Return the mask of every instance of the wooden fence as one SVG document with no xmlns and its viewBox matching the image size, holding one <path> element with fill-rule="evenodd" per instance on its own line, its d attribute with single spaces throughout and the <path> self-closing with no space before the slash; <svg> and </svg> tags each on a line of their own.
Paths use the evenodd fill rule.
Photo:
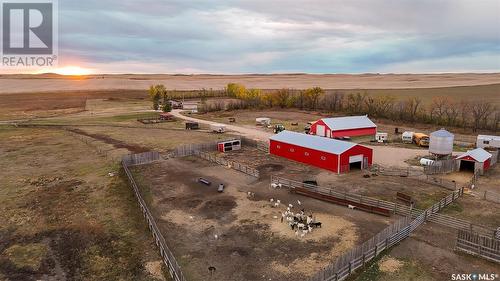
<svg viewBox="0 0 500 281">
<path fill-rule="evenodd" d="M 471 232 L 466 230 L 459 230 L 458 232 L 456 244 L 456 250 L 481 257 L 494 262 L 500 263 L 500 240 L 493 237 L 484 236 L 480 234 Z"/>
<path fill-rule="evenodd" d="M 177 147 L 172 151 L 169 153 L 169 157 L 182 157 L 191 156 L 195 155 L 198 151 L 217 151 L 218 149 L 218 143 L 222 141 L 212 141 L 214 142 L 201 143 L 191 144 L 187 144 L 181 145 Z M 227 141 L 233 140 L 237 140 L 235 139 L 228 139 Z"/>
<path fill-rule="evenodd" d="M 423 211 L 410 208 L 406 208 L 408 216 L 403 219 L 396 222 L 380 232 L 369 240 L 340 256 L 336 261 L 320 271 L 309 280 L 312 281 L 338 281 L 343 280 L 349 276 L 353 271 L 363 266 L 368 262 L 376 257 L 385 250 L 389 248 L 403 240 L 407 237 L 424 222 L 433 218 L 435 214 L 458 198 L 463 194 L 463 188 L 453 192 L 429 208 Z M 307 186 L 312 190 L 317 190 L 312 186 Z"/>
<path fill-rule="evenodd" d="M 223 166 L 242 172 L 246 174 L 254 177 L 259 178 L 260 174 L 258 170 L 249 166 L 233 161 L 227 160 L 225 159 L 206 152 L 200 151 L 198 151 L 193 154 L 203 159 Z"/>
<path fill-rule="evenodd" d="M 405 177 L 418 176 L 423 175 L 423 171 L 421 169 L 417 169 L 412 167 L 403 168 L 397 167 L 385 167 L 378 165 L 373 165 L 371 169 L 372 172 L 382 175 L 389 176 L 398 176 Z"/>
<path fill-rule="evenodd" d="M 449 173 L 456 171 L 459 169 L 459 161 L 455 159 L 450 159 L 446 160 L 439 160 L 435 161 L 430 165 L 424 166 L 424 173 L 428 175 L 434 174 L 438 174 Z"/>
<path fill-rule="evenodd" d="M 129 163 L 135 163 L 135 165 L 142 164 L 147 164 L 147 159 L 155 158 L 156 153 L 152 153 L 146 157 L 147 154 L 143 153 L 137 156 L 131 155 L 124 157 L 122 164 L 124 170 L 132 186 L 134 193 L 145 218 L 156 244 L 160 250 L 160 254 L 164 263 L 167 268 L 169 273 L 174 281 L 184 281 L 186 280 L 182 272 L 181 268 L 167 244 L 152 214 L 142 196 L 132 174 L 129 169 Z"/>
</svg>

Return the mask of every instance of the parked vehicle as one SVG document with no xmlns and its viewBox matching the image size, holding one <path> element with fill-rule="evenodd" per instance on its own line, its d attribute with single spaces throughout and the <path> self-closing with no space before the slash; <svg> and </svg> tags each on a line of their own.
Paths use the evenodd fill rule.
<svg viewBox="0 0 500 281">
<path fill-rule="evenodd" d="M 376 134 L 375 139 L 376 141 L 380 143 L 384 143 L 388 141 L 388 133 L 382 133 L 380 132 Z"/>
<path fill-rule="evenodd" d="M 405 131 L 402 135 L 402 142 L 405 143 L 413 143 L 413 138 L 414 132 L 409 131 Z"/>
<path fill-rule="evenodd" d="M 286 129 L 284 125 L 280 124 L 276 124 L 275 126 L 274 124 L 273 130 L 275 134 L 277 134 L 285 130 Z"/>
<path fill-rule="evenodd" d="M 225 131 L 226 125 L 222 124 L 211 124 L 210 127 L 211 131 L 217 133 L 224 133 Z"/>
<path fill-rule="evenodd" d="M 423 133 L 414 133 L 413 138 L 413 142 L 417 145 L 423 147 L 428 147 L 429 145 L 429 136 Z"/>
<path fill-rule="evenodd" d="M 222 193 L 224 190 L 224 186 L 225 188 L 224 184 L 220 183 L 222 184 L 219 184 L 217 192 L 218 191 L 220 193 Z"/>
<path fill-rule="evenodd" d="M 196 130 L 200 128 L 199 125 L 199 123 L 195 122 L 186 122 L 185 126 L 186 130 Z"/>
</svg>

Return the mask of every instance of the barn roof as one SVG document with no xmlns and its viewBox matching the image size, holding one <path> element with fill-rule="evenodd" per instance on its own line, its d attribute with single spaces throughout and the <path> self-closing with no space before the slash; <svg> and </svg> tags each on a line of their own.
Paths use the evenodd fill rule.
<svg viewBox="0 0 500 281">
<path fill-rule="evenodd" d="M 377 127 L 375 123 L 370 120 L 366 114 L 362 116 L 348 116 L 344 117 L 326 118 L 321 119 L 330 129 L 334 131 L 350 129 L 369 128 Z"/>
<path fill-rule="evenodd" d="M 467 151 L 467 152 L 457 157 L 457 159 L 461 159 L 466 157 L 468 156 L 472 158 L 478 162 L 484 162 L 493 156 L 492 155 L 492 154 L 481 148 L 475 148 L 477 149 Z"/>
<path fill-rule="evenodd" d="M 339 155 L 344 152 L 357 145 L 358 144 L 353 143 L 329 138 L 306 134 L 289 131 L 283 131 L 269 138 L 272 140 L 282 142 L 307 148 L 325 152 Z"/>
</svg>

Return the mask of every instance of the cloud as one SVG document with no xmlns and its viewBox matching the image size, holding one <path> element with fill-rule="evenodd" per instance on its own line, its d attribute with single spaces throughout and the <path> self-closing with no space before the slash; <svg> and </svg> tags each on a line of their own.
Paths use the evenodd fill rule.
<svg viewBox="0 0 500 281">
<path fill-rule="evenodd" d="M 188 73 L 210 72 L 214 73 L 297 72 L 327 73 L 364 72 L 421 72 L 441 70 L 482 71 L 500 70 L 498 63 L 500 56 L 500 2 L 492 0 L 473 1 L 461 0 L 380 1 L 360 0 L 347 1 L 327 0 L 266 1 L 262 0 L 246 1 L 196 1 L 180 0 L 158 1 L 65 0 L 60 2 L 60 62 L 71 64 L 75 62 L 94 68 L 101 72 Z"/>
</svg>

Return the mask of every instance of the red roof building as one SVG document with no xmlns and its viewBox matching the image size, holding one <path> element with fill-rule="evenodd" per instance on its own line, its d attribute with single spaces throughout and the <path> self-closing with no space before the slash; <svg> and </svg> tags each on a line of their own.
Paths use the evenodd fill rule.
<svg viewBox="0 0 500 281">
<path fill-rule="evenodd" d="M 360 136 L 371 136 L 375 137 L 377 130 L 377 126 L 365 115 L 363 116 L 353 116 L 330 118 L 324 118 L 317 121 L 311 125 L 310 135 L 311 134 L 324 137 L 335 138 L 351 137 Z"/>
<path fill-rule="evenodd" d="M 475 172 L 478 171 L 481 175 L 490 168 L 492 154 L 481 148 L 476 148 L 476 149 L 468 151 L 456 158 L 460 161 L 460 170 L 470 170 Z"/>
<path fill-rule="evenodd" d="M 332 139 L 288 131 L 283 131 L 270 138 L 270 146 L 269 150 L 271 154 L 332 171 L 336 173 L 343 173 L 348 172 L 353 169 L 365 169 L 372 165 L 373 152 L 370 148 L 354 143 Z"/>
</svg>

